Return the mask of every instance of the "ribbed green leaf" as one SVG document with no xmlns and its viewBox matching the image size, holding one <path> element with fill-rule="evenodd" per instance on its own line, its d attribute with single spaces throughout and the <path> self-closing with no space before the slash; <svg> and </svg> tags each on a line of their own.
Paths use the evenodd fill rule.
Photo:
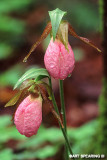
<svg viewBox="0 0 107 160">
<path fill-rule="evenodd" d="M 63 17 L 67 12 L 65 12 L 57 8 L 58 9 L 52 10 L 54 11 L 49 11 L 49 15 L 51 20 L 52 28 L 52 32 L 53 40 L 55 40 L 58 29 L 61 21 Z"/>
<path fill-rule="evenodd" d="M 25 73 L 18 81 L 14 87 L 15 90 L 22 82 L 23 82 L 28 79 L 36 78 L 35 79 L 38 77 L 43 76 L 43 78 L 50 77 L 46 69 L 42 68 L 40 69 L 34 68 L 29 69 L 26 73 L 25 71 Z"/>
<path fill-rule="evenodd" d="M 23 90 L 29 87 L 34 84 L 35 84 L 34 80 L 27 80 L 25 81 L 24 81 L 20 87 L 20 90 Z"/>
<path fill-rule="evenodd" d="M 46 77 L 46 75 L 39 75 L 35 80 L 36 82 Z"/>
</svg>

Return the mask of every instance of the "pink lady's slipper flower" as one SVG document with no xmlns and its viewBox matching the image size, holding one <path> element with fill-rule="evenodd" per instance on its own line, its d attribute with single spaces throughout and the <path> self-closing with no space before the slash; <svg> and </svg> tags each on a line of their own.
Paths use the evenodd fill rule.
<svg viewBox="0 0 107 160">
<path fill-rule="evenodd" d="M 50 33 L 51 37 L 52 38 L 48 47 L 45 54 L 44 60 L 45 66 L 48 71 L 53 78 L 58 79 L 65 79 L 68 75 L 72 73 L 74 66 L 75 61 L 73 52 L 68 42 L 68 34 L 69 34 L 80 40 L 85 43 L 91 46 L 97 50 L 97 51 L 101 52 L 101 50 L 92 43 L 89 39 L 82 37 L 77 34 L 73 28 L 67 21 L 63 21 L 62 18 L 66 13 L 67 12 L 62 11 L 58 8 L 52 11 L 49 11 L 49 15 L 51 20 L 47 25 L 38 41 L 33 45 L 28 54 L 24 59 L 23 62 L 26 62 L 31 53 L 35 50 L 38 45 L 46 38 L 49 33 Z"/>
<path fill-rule="evenodd" d="M 74 59 L 74 54 L 68 42 L 68 50 L 67 50 L 62 42 L 58 40 L 55 40 L 53 43 L 53 40 L 51 40 L 45 54 L 44 59 L 45 66 L 51 76 L 56 79 L 60 79 L 62 80 L 66 78 L 70 74 L 71 74 L 74 68 L 75 58 Z"/>
<path fill-rule="evenodd" d="M 29 96 L 24 99 L 21 103 L 17 109 L 15 113 L 14 122 L 18 131 L 23 135 L 26 135 L 24 136 L 29 137 L 36 134 L 41 124 L 42 120 L 42 101 L 40 97 L 38 98 L 32 98 L 30 94 Z"/>
</svg>

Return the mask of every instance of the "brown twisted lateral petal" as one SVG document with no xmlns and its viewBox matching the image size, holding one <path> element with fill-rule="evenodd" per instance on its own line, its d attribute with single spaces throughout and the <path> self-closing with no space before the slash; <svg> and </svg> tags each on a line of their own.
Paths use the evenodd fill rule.
<svg viewBox="0 0 107 160">
<path fill-rule="evenodd" d="M 56 119 L 59 121 L 63 129 L 64 127 L 64 126 L 60 116 L 59 116 L 53 108 L 53 107 L 50 102 L 46 95 L 46 92 L 45 94 L 44 89 L 42 85 L 40 84 L 38 85 L 42 96 L 45 102 L 46 101 L 48 105 L 49 103 L 49 106 L 51 110 L 51 111 Z M 44 85 L 44 84 L 43 83 L 43 85 Z M 45 87 L 46 87 L 46 86 L 45 85 Z"/>
<path fill-rule="evenodd" d="M 24 58 L 23 62 L 26 62 L 28 58 L 31 54 L 42 41 L 47 37 L 50 32 L 52 28 L 51 22 L 49 22 L 43 32 L 41 36 L 37 42 L 32 46 L 29 52 L 25 58 Z"/>
<path fill-rule="evenodd" d="M 68 28 L 69 34 L 70 34 L 75 37 L 79 39 L 85 43 L 96 49 L 98 52 L 102 52 L 98 47 L 93 44 L 93 41 L 92 43 L 89 39 L 82 37 L 78 36 L 76 32 L 74 30 L 72 26 L 68 23 Z"/>
</svg>

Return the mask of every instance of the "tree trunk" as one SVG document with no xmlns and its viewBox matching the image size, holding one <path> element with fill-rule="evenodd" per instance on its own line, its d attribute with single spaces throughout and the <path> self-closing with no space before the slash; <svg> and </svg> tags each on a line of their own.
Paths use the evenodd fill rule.
<svg viewBox="0 0 107 160">
<path fill-rule="evenodd" d="M 99 141 L 98 149 L 98 153 L 107 155 L 107 121 L 106 123 L 107 117 L 107 0 L 103 0 L 103 18 L 102 16 L 103 20 L 103 54 L 102 52 L 103 56 L 103 61 L 104 73 L 102 93 L 99 100 L 100 112 L 99 123 L 100 121 L 99 132 L 99 138 L 98 143 Z"/>
<path fill-rule="evenodd" d="M 103 9 L 104 7 L 103 12 L 103 53 L 104 67 L 104 76 L 107 80 L 107 0 L 104 0 L 103 5 Z"/>
</svg>

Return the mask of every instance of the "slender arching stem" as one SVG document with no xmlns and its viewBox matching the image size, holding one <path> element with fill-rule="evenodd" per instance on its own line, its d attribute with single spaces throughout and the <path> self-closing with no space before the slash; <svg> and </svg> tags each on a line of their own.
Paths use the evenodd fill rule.
<svg viewBox="0 0 107 160">
<path fill-rule="evenodd" d="M 73 155 L 73 153 L 69 142 L 64 128 L 63 129 L 61 125 L 59 121 L 59 125 L 62 131 L 63 135 L 65 139 L 66 144 L 68 148 L 71 155 Z M 52 100 L 54 107 L 55 110 L 58 114 L 60 116 L 57 104 L 53 93 L 52 91 Z M 52 90 L 52 83 L 50 77 L 49 79 L 49 84 Z M 76 159 L 74 158 L 73 158 L 74 160 Z"/>
<path fill-rule="evenodd" d="M 64 98 L 63 85 L 63 81 L 61 80 L 59 80 L 59 84 L 60 94 L 61 106 L 62 116 L 65 130 L 65 132 L 67 132 L 66 125 L 66 118 L 65 107 Z"/>
<path fill-rule="evenodd" d="M 65 108 L 64 97 L 63 84 L 63 80 L 59 80 L 59 87 L 60 95 L 61 107 L 61 111 L 63 120 L 64 128 L 66 135 L 67 135 L 66 121 L 66 113 Z M 68 151 L 68 147 L 66 143 L 65 146 L 66 159 L 69 159 Z"/>
</svg>

